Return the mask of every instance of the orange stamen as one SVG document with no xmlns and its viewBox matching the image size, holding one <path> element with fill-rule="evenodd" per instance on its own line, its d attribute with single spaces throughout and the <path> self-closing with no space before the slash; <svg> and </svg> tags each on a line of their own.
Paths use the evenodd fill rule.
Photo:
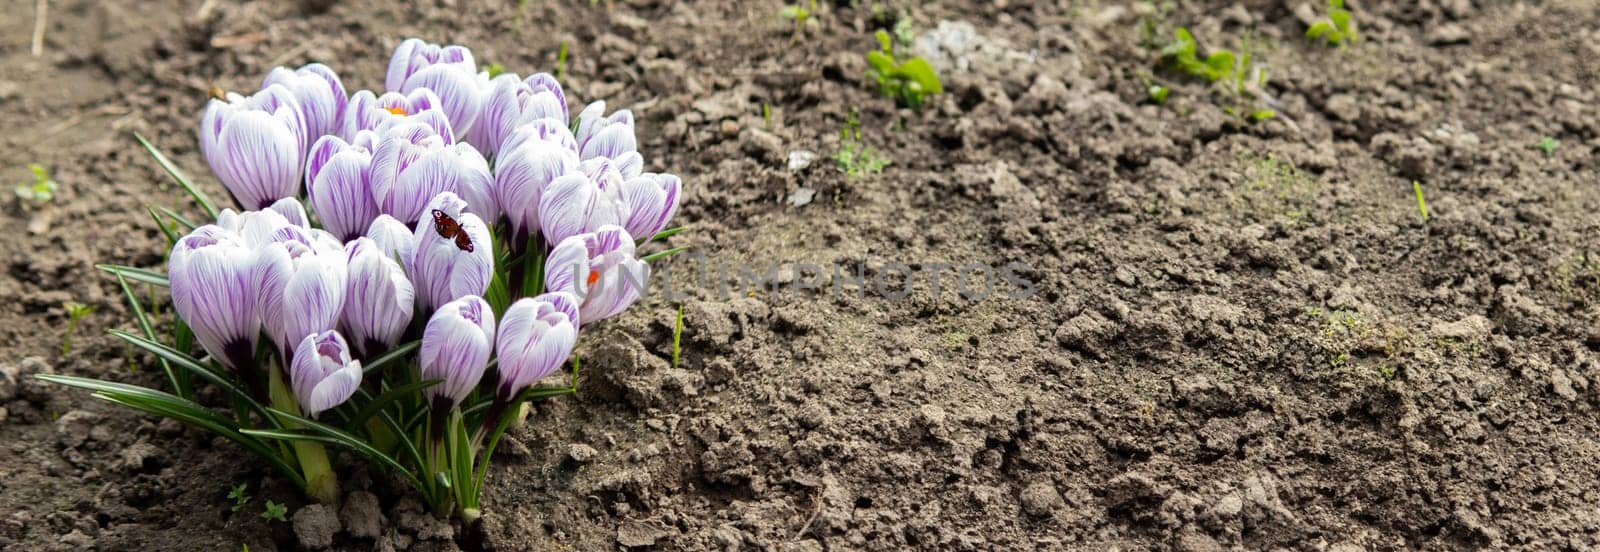
<svg viewBox="0 0 1600 552">
<path fill-rule="evenodd" d="M 598 271 L 592 271 L 588 274 L 587 281 L 587 286 L 593 286 L 598 280 L 600 275 L 599 275 Z"/>
<path fill-rule="evenodd" d="M 405 116 L 407 115 L 403 107 L 389 107 L 384 109 L 394 115 Z"/>
</svg>

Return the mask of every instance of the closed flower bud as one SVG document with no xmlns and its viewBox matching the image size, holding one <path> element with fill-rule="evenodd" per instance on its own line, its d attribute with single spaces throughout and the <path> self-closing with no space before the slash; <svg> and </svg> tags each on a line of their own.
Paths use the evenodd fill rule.
<svg viewBox="0 0 1600 552">
<path fill-rule="evenodd" d="M 371 238 L 361 237 L 346 244 L 347 283 L 340 325 L 362 358 L 370 358 L 383 353 L 399 341 L 413 317 L 415 297 L 413 285 L 396 259 L 387 253 Z"/>
<path fill-rule="evenodd" d="M 293 353 L 293 347 L 306 335 L 334 329 L 342 309 L 347 280 L 346 256 L 336 241 L 330 243 L 297 226 L 286 226 L 273 233 L 269 242 L 258 250 L 256 276 L 259 280 L 262 324 L 287 360 Z"/>
<path fill-rule="evenodd" d="M 635 257 L 634 239 L 620 226 L 605 226 L 594 232 L 572 236 L 559 243 L 545 260 L 545 290 L 553 292 L 567 292 L 578 298 L 581 323 L 588 324 L 616 315 L 637 301 L 647 287 L 650 273 L 648 265 Z"/>
<path fill-rule="evenodd" d="M 422 379 L 443 379 L 442 383 L 427 388 L 424 392 L 434 407 L 445 410 L 459 404 L 479 382 L 491 356 L 496 326 L 493 313 L 488 303 L 478 296 L 469 295 L 442 305 L 430 318 L 424 330 L 418 362 Z"/>
<path fill-rule="evenodd" d="M 415 252 L 409 269 L 424 313 L 460 297 L 482 295 L 487 290 L 493 275 L 495 251 L 488 228 L 478 216 L 465 211 L 466 202 L 452 193 L 446 192 L 438 195 L 426 208 L 428 215 L 417 227 L 414 234 Z"/>
<path fill-rule="evenodd" d="M 340 79 L 334 71 L 321 63 L 311 63 L 294 70 L 278 67 L 269 72 L 263 83 L 263 89 L 277 83 L 288 89 L 296 99 L 306 126 L 307 138 L 312 141 L 321 136 L 334 133 L 338 130 L 339 118 L 346 109 L 348 97 Z"/>
<path fill-rule="evenodd" d="M 372 91 L 360 90 L 352 97 L 340 120 L 338 134 L 349 143 L 357 144 L 357 133 L 364 130 L 381 135 L 387 127 L 407 122 L 423 124 L 431 128 L 448 143 L 455 143 L 457 135 L 451 127 L 438 97 L 429 89 L 417 89 L 408 94 L 390 92 L 376 97 Z"/>
<path fill-rule="evenodd" d="M 421 124 L 407 123 L 388 128 L 379 138 L 373 154 L 371 185 L 373 196 L 380 212 L 393 216 L 409 226 L 427 218 L 426 204 L 440 193 L 451 192 L 467 201 L 469 210 L 485 220 L 497 220 L 499 212 L 492 195 L 492 179 L 487 162 L 473 147 L 465 143 L 449 144 L 431 128 Z"/>
<path fill-rule="evenodd" d="M 379 215 L 368 228 L 365 236 L 371 239 L 378 250 L 382 252 L 384 256 L 398 259 L 402 266 L 409 272 L 407 265 L 411 262 L 415 252 L 415 232 L 411 227 L 388 215 Z"/>
<path fill-rule="evenodd" d="M 297 344 L 290 367 L 289 374 L 291 387 L 300 408 L 305 415 L 313 417 L 348 400 L 359 387 L 363 374 L 361 361 L 352 359 L 346 340 L 336 331 L 326 331 L 307 335 Z"/>
<path fill-rule="evenodd" d="M 577 153 L 557 142 L 535 139 L 515 141 L 516 147 L 502 151 L 496 162 L 494 188 L 497 203 L 501 206 L 512 230 L 512 246 L 519 247 L 527 241 L 531 233 L 540 231 L 538 212 L 541 195 L 552 182 L 563 175 L 576 174 L 579 164 Z"/>
<path fill-rule="evenodd" d="M 569 237 L 596 230 L 604 225 L 621 225 L 628 211 L 622 195 L 622 177 L 608 159 L 591 159 L 580 164 L 581 174 L 568 174 L 555 179 L 541 192 L 537 217 L 546 243 L 559 243 Z"/>
<path fill-rule="evenodd" d="M 306 171 L 307 199 L 325 229 L 342 241 L 349 241 L 364 234 L 378 214 L 378 209 L 372 193 L 371 180 L 373 161 L 371 151 L 365 146 L 352 144 L 336 136 L 323 136 L 313 146 Z M 359 131 L 357 142 L 370 144 L 376 139 L 370 131 Z"/>
<path fill-rule="evenodd" d="M 497 156 L 503 143 L 519 125 L 540 120 L 549 119 L 564 127 L 568 118 L 566 100 L 562 89 L 554 77 L 545 73 L 534 74 L 525 80 L 507 72 L 491 80 L 482 112 L 473 127 L 469 141 L 487 156 Z"/>
<path fill-rule="evenodd" d="M 282 85 L 271 85 L 249 97 L 229 93 L 227 100 L 210 99 L 203 116 L 199 138 L 202 155 L 232 196 L 246 209 L 263 209 L 279 199 L 298 195 L 306 152 L 309 146 L 305 121 L 298 102 L 290 91 Z"/>
<path fill-rule="evenodd" d="M 567 292 L 554 292 L 519 300 L 511 305 L 501 319 L 497 341 L 499 381 L 497 391 L 499 398 L 509 400 L 523 389 L 558 370 L 570 356 L 576 341 L 579 316 L 578 300 Z"/>
<path fill-rule="evenodd" d="M 600 158 L 618 159 L 627 153 L 635 152 L 637 147 L 634 131 L 634 121 L 631 111 L 625 109 L 619 110 L 608 116 L 604 116 L 605 104 L 602 100 L 590 104 L 580 112 L 576 136 L 581 157 L 585 160 Z"/>
<path fill-rule="evenodd" d="M 470 50 L 457 45 L 441 46 L 427 43 L 415 38 L 403 41 L 396 49 L 390 61 L 384 87 L 389 91 L 407 93 L 426 88 L 433 91 L 441 100 L 446 114 L 458 138 L 468 135 L 482 108 L 484 96 L 488 87 L 487 74 L 480 75 Z"/>
<path fill-rule="evenodd" d="M 673 216 L 678 206 L 682 186 L 681 179 L 674 175 L 668 174 L 645 173 L 623 183 L 622 195 L 629 211 L 623 225 L 630 235 L 646 239 L 665 229 Z"/>
<path fill-rule="evenodd" d="M 239 368 L 253 363 L 253 354 L 261 329 L 261 318 L 258 312 L 258 285 L 254 268 L 256 255 L 235 233 L 217 225 L 204 225 L 178 240 L 169 256 L 168 275 L 174 309 L 191 328 L 197 340 L 212 357 L 225 366 Z"/>
</svg>

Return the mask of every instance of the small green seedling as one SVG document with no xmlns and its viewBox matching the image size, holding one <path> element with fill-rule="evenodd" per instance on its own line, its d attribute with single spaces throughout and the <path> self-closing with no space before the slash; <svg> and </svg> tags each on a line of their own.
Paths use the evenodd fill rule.
<svg viewBox="0 0 1600 552">
<path fill-rule="evenodd" d="M 270 521 L 286 522 L 286 517 L 287 509 L 285 505 L 277 503 L 271 500 L 267 500 L 265 504 L 265 509 L 259 517 Z"/>
<path fill-rule="evenodd" d="M 1413 188 L 1419 212 L 1424 222 L 1426 222 L 1429 218 L 1429 212 L 1425 201 L 1423 192 L 1419 182 L 1417 181 L 1413 181 Z"/>
<path fill-rule="evenodd" d="M 762 117 L 766 128 L 771 128 L 771 111 L 769 103 L 762 103 Z"/>
<path fill-rule="evenodd" d="M 1141 44 L 1144 48 L 1153 50 L 1163 48 L 1163 27 L 1169 13 L 1175 8 L 1175 4 L 1170 0 L 1144 0 L 1150 7 L 1150 12 L 1141 17 Z"/>
<path fill-rule="evenodd" d="M 74 332 L 79 320 L 84 317 L 93 312 L 93 307 L 83 304 L 71 301 L 66 301 L 63 306 L 68 316 L 68 324 L 64 338 L 62 348 L 62 356 L 67 355 L 70 351 L 72 339 Z"/>
<path fill-rule="evenodd" d="M 855 178 L 865 174 L 881 172 L 883 168 L 891 164 L 891 160 L 880 155 L 860 140 L 859 125 L 856 114 L 852 112 L 847 119 L 845 128 L 841 130 L 841 149 L 835 154 L 834 158 L 841 170 L 850 178 Z"/>
<path fill-rule="evenodd" d="M 484 66 L 482 70 L 486 73 L 488 77 L 492 79 L 503 73 L 504 73 L 504 68 L 501 64 L 495 63 L 491 63 Z"/>
<path fill-rule="evenodd" d="M 42 205 L 52 201 L 59 186 L 51 177 L 47 169 L 41 165 L 34 163 L 30 163 L 29 168 L 33 175 L 33 182 L 29 185 L 18 186 L 15 191 L 17 196 L 21 199 Z"/>
<path fill-rule="evenodd" d="M 803 35 L 805 26 L 812 15 L 817 9 L 817 4 L 815 0 L 810 0 L 808 7 L 798 3 L 783 7 L 780 11 L 780 16 L 784 18 L 793 21 L 793 29 L 792 40 L 797 42 Z"/>
<path fill-rule="evenodd" d="M 1156 84 L 1150 84 L 1147 89 L 1147 97 L 1150 102 L 1157 105 L 1163 105 L 1170 93 L 1170 88 Z"/>
<path fill-rule="evenodd" d="M 231 512 L 238 513 L 249 502 L 250 497 L 247 493 L 247 486 L 243 482 L 232 487 L 227 497 L 234 502 L 231 508 Z"/>
<path fill-rule="evenodd" d="M 1248 40 L 1243 40 L 1243 49 L 1239 52 L 1223 49 L 1214 49 L 1202 59 L 1199 55 L 1197 42 L 1189 30 L 1181 27 L 1174 31 L 1174 39 L 1161 49 L 1162 59 L 1172 68 L 1182 73 L 1213 83 L 1221 82 L 1225 84 L 1225 89 L 1236 99 L 1248 99 L 1252 102 L 1268 81 L 1268 73 L 1265 68 L 1254 63 Z M 1274 117 L 1278 114 L 1271 109 L 1242 106 L 1229 106 L 1225 111 L 1256 124 Z"/>
<path fill-rule="evenodd" d="M 556 62 L 556 73 L 557 79 L 564 79 L 569 50 L 569 46 L 568 42 L 562 41 L 559 46 L 558 54 Z"/>
<path fill-rule="evenodd" d="M 1313 23 L 1308 29 L 1305 36 L 1309 39 L 1320 39 L 1325 41 L 1328 46 L 1343 46 L 1353 43 L 1359 39 L 1354 22 L 1349 11 L 1345 9 L 1343 0 L 1328 0 L 1328 19 Z"/>
<path fill-rule="evenodd" d="M 888 32 L 880 29 L 875 34 L 880 46 L 879 50 L 866 53 L 866 58 L 869 68 L 868 76 L 874 80 L 880 93 L 887 97 L 894 98 L 905 107 L 918 108 L 923 104 L 927 96 L 943 93 L 941 81 L 932 66 L 922 57 L 913 57 L 898 63 L 894 55 L 892 40 Z"/>
<path fill-rule="evenodd" d="M 1550 157 L 1559 146 L 1560 142 L 1552 137 L 1546 136 L 1534 144 L 1534 148 L 1541 150 L 1546 157 Z"/>
</svg>

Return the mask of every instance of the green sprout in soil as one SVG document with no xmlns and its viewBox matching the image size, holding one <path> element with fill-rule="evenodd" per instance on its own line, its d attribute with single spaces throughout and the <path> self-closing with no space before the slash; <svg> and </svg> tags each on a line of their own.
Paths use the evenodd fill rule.
<svg viewBox="0 0 1600 552">
<path fill-rule="evenodd" d="M 84 317 L 93 312 L 93 307 L 72 301 L 68 301 L 62 304 L 68 316 L 68 325 L 65 334 L 62 347 L 62 355 L 64 356 L 70 352 L 73 335 L 79 320 Z"/>
<path fill-rule="evenodd" d="M 559 46 L 558 54 L 556 62 L 556 75 L 557 79 L 564 79 L 569 50 L 569 45 L 567 41 L 562 41 Z"/>
<path fill-rule="evenodd" d="M 491 80 L 504 72 L 504 67 L 497 63 L 491 63 L 484 66 L 482 70 L 486 73 Z"/>
<path fill-rule="evenodd" d="M 265 504 L 265 509 L 260 515 L 261 518 L 271 521 L 286 522 L 286 517 L 287 509 L 285 505 L 277 503 L 271 500 L 267 500 Z"/>
<path fill-rule="evenodd" d="M 1240 52 L 1223 49 L 1214 49 L 1202 58 L 1199 54 L 1198 43 L 1188 29 L 1180 27 L 1174 31 L 1174 39 L 1161 48 L 1163 62 L 1171 68 L 1185 75 L 1202 79 L 1209 83 L 1221 82 L 1233 98 L 1251 103 L 1267 83 L 1268 74 L 1265 68 L 1254 63 L 1248 39 L 1243 40 L 1243 47 Z M 1271 119 L 1277 115 L 1276 110 L 1243 106 L 1228 106 L 1225 111 L 1254 123 Z"/>
<path fill-rule="evenodd" d="M 1546 157 L 1550 157 L 1559 146 L 1560 142 L 1552 137 L 1548 136 L 1545 136 L 1535 143 L 1533 147 L 1543 152 Z"/>
<path fill-rule="evenodd" d="M 766 128 L 771 128 L 771 112 L 770 105 L 764 102 L 762 105 L 762 117 Z"/>
<path fill-rule="evenodd" d="M 884 96 L 893 98 L 903 106 L 917 108 L 923 104 L 927 96 L 943 93 L 942 84 L 936 72 L 928 61 L 920 57 L 912 57 L 903 61 L 897 61 L 893 51 L 893 42 L 888 32 L 880 29 L 875 34 L 880 46 L 879 50 L 866 53 L 866 58 L 869 68 L 868 75 L 876 84 L 878 91 Z"/>
<path fill-rule="evenodd" d="M 798 42 L 804 34 L 804 29 L 812 14 L 816 12 L 817 8 L 816 0 L 810 0 L 807 6 L 803 6 L 799 3 L 783 7 L 779 12 L 781 17 L 793 21 L 793 28 L 792 41 Z"/>
<path fill-rule="evenodd" d="M 21 199 L 42 205 L 52 201 L 59 186 L 51 177 L 47 169 L 41 165 L 34 163 L 30 163 L 29 168 L 33 175 L 33 183 L 26 185 L 18 186 L 15 190 L 16 195 Z"/>
<path fill-rule="evenodd" d="M 1164 86 L 1157 84 L 1150 84 L 1147 89 L 1147 97 L 1150 102 L 1156 105 L 1163 105 L 1170 94 L 1170 89 Z"/>
<path fill-rule="evenodd" d="M 1429 219 L 1429 214 L 1420 183 L 1414 180 L 1413 183 L 1413 187 L 1418 209 L 1422 219 L 1425 222 Z"/>
<path fill-rule="evenodd" d="M 891 164 L 891 160 L 879 154 L 861 140 L 859 134 L 859 124 L 856 114 L 852 112 L 847 119 L 845 128 L 841 130 L 841 149 L 833 156 L 840 168 L 848 177 L 853 178 L 863 175 L 881 172 L 883 168 Z"/>
<path fill-rule="evenodd" d="M 681 349 L 681 338 L 683 327 L 683 317 L 684 307 L 680 303 L 677 313 L 673 336 L 672 362 L 671 365 L 674 369 L 678 368 L 679 364 Z"/>
<path fill-rule="evenodd" d="M 1358 40 L 1358 35 L 1350 12 L 1344 8 L 1344 0 L 1328 0 L 1328 15 L 1327 19 L 1312 24 L 1308 29 L 1305 36 L 1309 39 L 1323 39 L 1328 46 L 1343 46 L 1353 43 Z"/>
<path fill-rule="evenodd" d="M 227 497 L 234 502 L 231 508 L 232 512 L 236 513 L 243 509 L 249 501 L 250 497 L 247 493 L 247 486 L 243 482 L 232 487 Z"/>
</svg>

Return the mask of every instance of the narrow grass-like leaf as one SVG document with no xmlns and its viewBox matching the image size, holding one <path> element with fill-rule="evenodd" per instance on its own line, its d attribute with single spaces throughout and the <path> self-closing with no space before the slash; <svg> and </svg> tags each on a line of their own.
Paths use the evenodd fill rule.
<svg viewBox="0 0 1600 552">
<path fill-rule="evenodd" d="M 194 374 L 242 399 L 261 415 L 267 423 L 277 425 L 276 421 L 268 414 L 268 410 L 246 391 L 241 389 L 223 375 L 205 366 L 185 353 L 178 351 L 158 342 L 113 329 L 109 333 L 135 346 L 150 352 L 167 361 Z"/>
<path fill-rule="evenodd" d="M 690 246 L 680 246 L 642 257 L 641 260 L 648 263 L 677 254 L 690 249 Z"/>
<path fill-rule="evenodd" d="M 197 228 L 197 224 L 171 209 L 166 207 L 158 207 L 159 212 L 172 219 L 180 225 L 190 230 Z"/>
<path fill-rule="evenodd" d="M 305 430 L 288 430 L 262 436 L 285 435 L 307 435 L 324 442 L 336 444 L 349 448 L 397 471 L 409 479 L 420 489 L 422 485 L 420 480 L 395 459 L 372 447 L 363 440 L 334 427 L 278 409 L 270 409 L 272 413 L 278 416 L 283 422 L 298 424 Z"/>
<path fill-rule="evenodd" d="M 135 315 L 136 320 L 142 332 L 151 340 L 155 339 L 154 329 L 140 302 L 131 289 L 127 280 L 120 271 L 113 271 Z M 180 393 L 180 396 L 187 398 L 188 394 L 184 385 L 165 358 L 163 357 L 158 359 L 163 370 L 174 390 Z M 116 330 L 112 330 L 112 334 L 121 334 Z"/>
<path fill-rule="evenodd" d="M 136 132 L 134 136 L 139 143 L 176 182 L 195 199 L 196 203 L 205 211 L 209 218 L 215 219 L 218 211 L 215 205 L 204 193 L 194 186 L 184 174 L 163 154 L 152 144 L 140 134 Z"/>
<path fill-rule="evenodd" d="M 91 391 L 95 397 L 149 413 L 170 418 L 207 430 L 234 441 L 269 462 L 300 488 L 304 488 L 305 482 L 295 469 L 291 466 L 269 446 L 244 434 L 233 423 L 196 403 L 158 390 L 114 382 L 54 374 L 41 374 L 34 377 L 44 381 Z"/>
<path fill-rule="evenodd" d="M 431 379 L 427 380 L 411 383 L 385 391 L 372 400 L 352 417 L 346 426 L 351 428 L 362 427 L 370 418 L 383 410 L 389 403 L 443 382 L 443 379 Z"/>
<path fill-rule="evenodd" d="M 671 228 L 660 231 L 647 240 L 639 242 L 639 245 L 648 242 L 662 241 L 682 232 L 687 228 L 684 225 Z"/>
<path fill-rule="evenodd" d="M 402 359 L 420 347 L 420 340 L 400 345 L 390 350 L 369 362 L 363 363 L 363 375 L 370 374 L 377 372 L 390 364 Z"/>
<path fill-rule="evenodd" d="M 156 224 L 165 238 L 169 248 L 177 242 L 178 236 L 174 233 L 173 229 L 168 226 L 156 212 L 153 208 L 147 207 L 146 210 L 150 217 Z"/>
<path fill-rule="evenodd" d="M 111 264 L 96 264 L 96 268 L 111 274 L 124 276 L 129 280 L 150 284 L 162 287 L 169 287 L 170 285 L 167 275 L 141 268 Z"/>
</svg>

